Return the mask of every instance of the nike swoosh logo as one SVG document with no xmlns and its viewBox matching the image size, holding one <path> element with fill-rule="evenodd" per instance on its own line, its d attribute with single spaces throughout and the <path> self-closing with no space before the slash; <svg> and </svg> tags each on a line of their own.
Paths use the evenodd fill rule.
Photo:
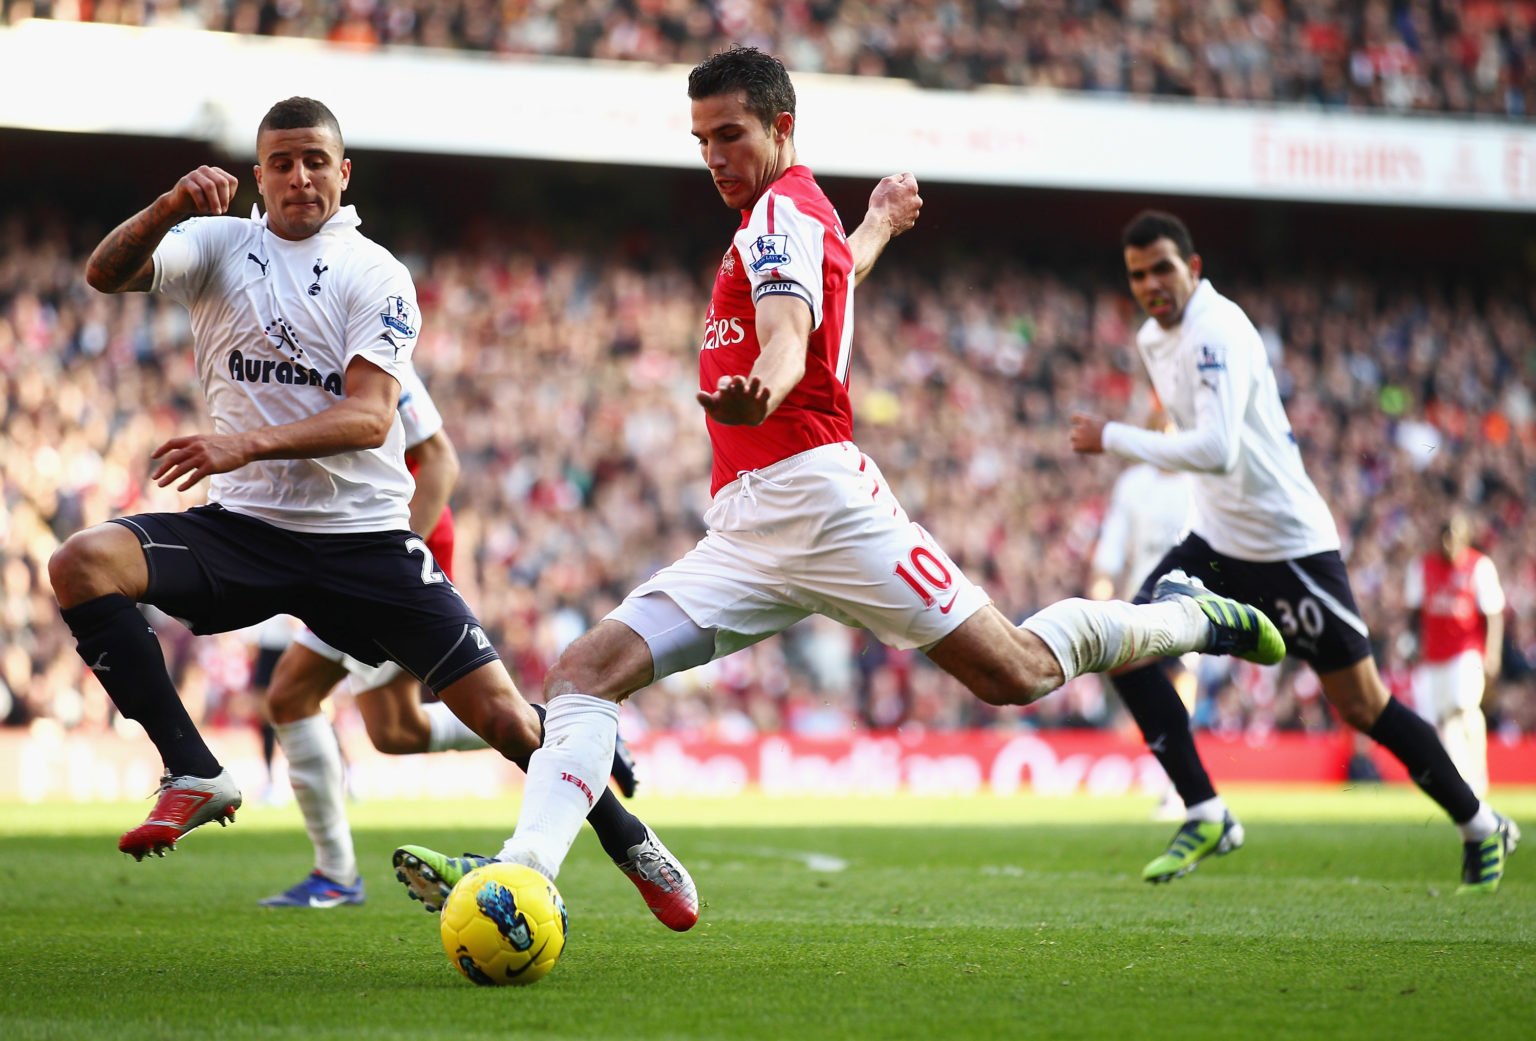
<svg viewBox="0 0 1536 1041">
<path fill-rule="evenodd" d="M 548 945 L 547 939 L 529 958 L 527 962 L 519 968 L 515 969 L 507 968 L 504 973 L 506 978 L 510 980 L 516 978 L 533 967 L 541 956 Z"/>
<path fill-rule="evenodd" d="M 329 897 L 321 897 L 312 895 L 309 899 L 309 907 L 319 909 L 332 908 L 340 905 L 345 902 L 345 897 L 341 896 Z"/>
<path fill-rule="evenodd" d="M 948 614 L 954 605 L 958 597 L 958 591 L 953 595 L 952 595 L 948 602 L 940 606 L 940 610 L 941 614 Z"/>
</svg>

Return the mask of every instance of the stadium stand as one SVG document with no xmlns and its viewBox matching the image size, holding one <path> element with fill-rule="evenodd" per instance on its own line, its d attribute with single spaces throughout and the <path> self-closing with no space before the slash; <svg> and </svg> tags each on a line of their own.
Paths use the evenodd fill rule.
<svg viewBox="0 0 1536 1041">
<path fill-rule="evenodd" d="M 2 0 L 0 10 L 10 23 L 32 17 L 320 39 L 351 48 L 417 46 L 488 54 L 690 64 L 729 42 L 750 43 L 782 55 L 796 71 L 902 78 L 932 88 L 965 89 L 999 85 L 1137 96 L 1177 96 L 1216 101 L 1467 114 L 1523 119 L 1536 110 L 1536 4 L 1526 0 L 1093 0 L 928 0 L 897 5 L 850 0 L 584 0 L 574 3 L 550 0 L 63 0 Z"/>
<path fill-rule="evenodd" d="M 402 252 L 416 272 L 426 326 L 418 363 L 446 414 L 467 474 L 455 497 L 462 555 L 456 570 L 524 688 L 534 690 L 555 653 L 646 575 L 697 539 L 709 464 L 692 395 L 694 336 L 711 269 L 637 239 L 621 250 L 574 246 L 523 229 L 450 247 L 445 239 Z M 1510 601 L 1506 680 L 1491 698 L 1495 727 L 1509 734 L 1536 732 L 1536 698 L 1525 662 L 1536 655 L 1536 534 L 1536 405 L 1532 398 L 1536 297 L 1520 282 L 1485 284 L 1287 261 L 1266 273 L 1218 280 L 1251 313 L 1275 356 L 1309 469 L 1336 510 L 1357 590 L 1390 683 L 1406 684 L 1402 569 L 1451 502 L 1475 515 L 1477 541 L 1495 558 Z M 894 249 L 862 300 L 853 385 L 864 449 L 881 461 L 908 506 L 1012 615 L 1081 591 L 1099 518 L 1118 463 L 1071 456 L 1064 432 L 1065 417 L 1084 400 L 1127 415 L 1139 408 L 1144 379 L 1128 343 L 1138 318 L 1112 269 L 1075 269 L 986 253 L 932 265 Z M 48 716 L 73 729 L 109 726 L 110 704 L 76 657 L 46 587 L 46 561 L 57 541 L 84 524 L 176 502 L 147 481 L 149 450 L 200 420 L 184 311 L 147 296 L 103 297 L 83 285 L 81 243 L 90 237 L 56 218 L 0 218 L 0 533 L 0 717 L 13 726 Z M 635 730 L 678 728 L 729 736 L 759 729 L 814 734 L 865 726 L 1116 726 L 1120 711 L 1096 682 L 1084 681 L 1024 712 L 987 710 L 917 655 L 890 653 L 833 624 L 815 621 L 633 703 Z M 1258 670 L 1208 662 L 1199 725 L 1226 733 L 1335 727 L 1307 670 Z M 171 624 L 159 626 L 182 691 L 209 722 L 247 721 L 248 648 L 235 636 L 197 640 Z"/>
</svg>

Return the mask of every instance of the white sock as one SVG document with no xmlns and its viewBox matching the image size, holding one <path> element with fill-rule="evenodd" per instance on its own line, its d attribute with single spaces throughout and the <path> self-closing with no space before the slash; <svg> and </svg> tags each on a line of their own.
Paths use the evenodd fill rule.
<svg viewBox="0 0 1536 1041">
<path fill-rule="evenodd" d="M 1186 819 L 1191 820 L 1217 822 L 1223 821 L 1228 809 L 1220 795 L 1215 797 L 1187 807 L 1186 812 Z"/>
<path fill-rule="evenodd" d="M 447 705 L 440 702 L 430 702 L 422 706 L 429 722 L 430 731 L 427 752 L 454 751 L 473 751 L 489 748 L 488 744 L 476 734 L 455 715 Z"/>
<path fill-rule="evenodd" d="M 334 881 L 344 884 L 354 884 L 358 877 L 355 853 L 344 805 L 344 775 L 339 746 L 332 726 L 324 716 L 317 715 L 291 723 L 275 725 L 274 730 L 289 764 L 288 772 L 294 795 L 304 817 L 307 832 L 316 852 L 316 870 Z"/>
<path fill-rule="evenodd" d="M 618 725 L 618 705 L 605 699 L 583 694 L 563 694 L 550 701 L 545 722 L 544 744 L 531 757 L 517 828 L 496 859 L 526 864 L 553 880 L 595 802 L 605 788 L 612 764 Z"/>
<path fill-rule="evenodd" d="M 1456 826 L 1465 842 L 1480 842 L 1492 835 L 1498 826 L 1497 817 L 1487 803 L 1480 801 L 1478 810 L 1472 819 Z"/>
<path fill-rule="evenodd" d="M 1093 601 L 1074 597 L 1054 603 L 1024 621 L 1021 626 L 1041 638 L 1056 657 L 1067 681 L 1086 673 L 1103 672 L 1143 658 L 1173 656 L 1204 648 L 1210 643 L 1210 623 L 1192 599 L 1181 597 L 1162 603 L 1135 605 L 1122 601 Z"/>
<path fill-rule="evenodd" d="M 1486 796 L 1488 788 L 1486 722 L 1480 707 L 1459 709 L 1440 721 L 1437 730 L 1447 753 L 1467 784 L 1480 799 Z"/>
</svg>

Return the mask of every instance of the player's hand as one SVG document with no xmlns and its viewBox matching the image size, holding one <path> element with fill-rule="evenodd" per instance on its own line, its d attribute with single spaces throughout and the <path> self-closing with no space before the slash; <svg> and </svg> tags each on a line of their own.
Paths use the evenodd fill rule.
<svg viewBox="0 0 1536 1041">
<path fill-rule="evenodd" d="M 726 425 L 760 425 L 768 416 L 769 389 L 757 376 L 749 377 L 737 376 L 721 376 L 716 392 L 699 392 L 696 398 L 708 415 L 717 422 Z"/>
<path fill-rule="evenodd" d="M 869 211 L 890 225 L 892 239 L 912 228 L 917 221 L 922 205 L 915 176 L 909 172 L 884 177 L 876 186 L 870 198 Z"/>
<path fill-rule="evenodd" d="M 233 200 L 238 183 L 238 179 L 221 168 L 204 165 L 185 175 L 177 182 L 171 192 L 173 206 L 176 212 L 189 216 L 206 216 L 221 215 L 227 212 Z"/>
<path fill-rule="evenodd" d="M 1071 418 L 1070 441 L 1072 449 L 1076 452 L 1086 454 L 1098 454 L 1104 452 L 1103 431 L 1106 424 L 1103 419 L 1081 413 L 1074 413 Z"/>
<path fill-rule="evenodd" d="M 234 470 L 248 462 L 235 436 L 225 435 L 193 435 L 170 439 L 155 450 L 151 457 L 159 462 L 151 477 L 162 488 L 184 477 L 175 490 L 186 491 L 206 477 Z"/>
</svg>

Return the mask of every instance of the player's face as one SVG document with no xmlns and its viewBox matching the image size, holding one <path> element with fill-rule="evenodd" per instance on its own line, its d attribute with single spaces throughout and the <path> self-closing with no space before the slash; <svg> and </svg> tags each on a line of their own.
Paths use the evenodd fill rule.
<svg viewBox="0 0 1536 1041">
<path fill-rule="evenodd" d="M 1127 275 L 1131 291 L 1140 306 L 1162 327 L 1170 328 L 1181 322 L 1186 304 L 1200 281 L 1201 260 L 1197 253 L 1185 259 L 1171 240 L 1160 237 L 1146 247 L 1126 246 L 1124 253 Z"/>
<path fill-rule="evenodd" d="M 258 136 L 258 161 L 255 177 L 266 208 L 269 229 L 283 239 L 300 240 L 313 236 L 340 209 L 340 197 L 350 178 L 350 160 L 343 157 L 341 143 L 336 133 L 328 126 L 281 130 L 269 129 Z"/>
<path fill-rule="evenodd" d="M 1441 546 L 1446 556 L 1452 559 L 1456 558 L 1470 543 L 1470 530 L 1465 520 L 1460 518 L 1456 518 L 1446 523 L 1441 530 Z"/>
<path fill-rule="evenodd" d="M 749 209 L 790 164 L 788 144 L 795 117 L 781 112 L 771 126 L 767 126 L 748 108 L 745 90 L 734 93 L 692 100 L 692 132 L 698 142 L 701 155 L 724 202 L 733 209 Z"/>
</svg>

